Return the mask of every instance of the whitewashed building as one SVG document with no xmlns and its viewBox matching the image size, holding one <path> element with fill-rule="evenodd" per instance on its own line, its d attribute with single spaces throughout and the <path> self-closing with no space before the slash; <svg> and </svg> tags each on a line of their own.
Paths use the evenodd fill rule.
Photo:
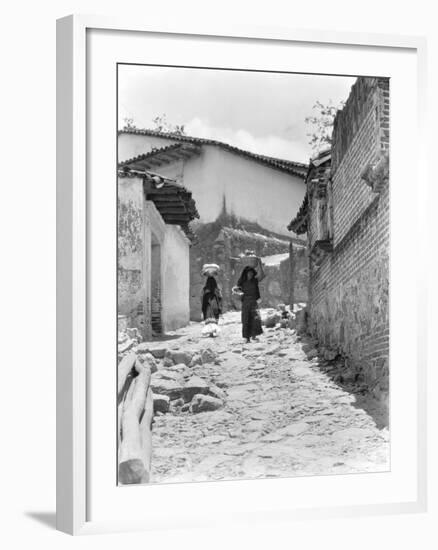
<svg viewBox="0 0 438 550">
<path fill-rule="evenodd" d="M 128 129 L 119 131 L 118 144 L 119 162 L 133 168 L 155 171 L 184 185 L 193 195 L 200 217 L 200 223 L 212 223 L 223 213 L 224 205 L 227 213 L 247 222 L 255 222 L 268 231 L 290 237 L 290 233 L 287 228 L 290 220 L 290 212 L 298 210 L 304 198 L 306 190 L 305 179 L 308 165 L 252 153 L 221 142 L 148 130 Z"/>
<path fill-rule="evenodd" d="M 200 218 L 191 226 L 199 239 L 190 252 L 190 319 L 201 320 L 200 297 L 204 281 L 200 270 L 204 262 L 213 261 L 221 266 L 219 281 L 224 292 L 224 310 L 234 307 L 231 291 L 236 275 L 232 257 L 246 247 L 253 248 L 253 242 L 266 241 L 266 245 L 256 251 L 262 256 L 288 251 L 290 242 L 303 246 L 301 241 L 287 229 L 291 211 L 298 210 L 304 198 L 306 190 L 305 179 L 308 165 L 257 154 L 217 141 L 149 130 L 128 129 L 119 131 L 118 143 L 119 167 L 124 170 L 157 172 L 183 186 L 193 195 Z M 219 232 L 224 227 L 237 229 L 240 236 L 243 230 L 249 239 L 232 238 L 221 257 Z M 278 238 L 284 245 L 277 250 Z"/>
<path fill-rule="evenodd" d="M 190 245 L 190 231 L 187 224 L 197 215 L 195 204 L 191 197 L 191 193 L 174 181 L 146 172 L 119 170 L 118 177 L 118 310 L 119 316 L 124 317 L 128 326 L 138 328 L 145 339 L 150 339 L 153 334 L 174 330 L 186 325 L 189 321 L 190 309 L 189 303 L 190 269 L 189 249 Z"/>
</svg>

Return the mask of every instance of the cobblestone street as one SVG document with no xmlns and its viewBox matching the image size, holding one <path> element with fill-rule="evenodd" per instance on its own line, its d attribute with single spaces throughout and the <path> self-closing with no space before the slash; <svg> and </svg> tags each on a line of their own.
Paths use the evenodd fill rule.
<svg viewBox="0 0 438 550">
<path fill-rule="evenodd" d="M 224 404 L 219 410 L 193 413 L 176 400 L 172 401 L 169 412 L 155 415 L 152 434 L 152 482 L 172 482 L 331 474 L 387 471 L 389 467 L 389 436 L 387 428 L 378 429 L 372 416 L 358 406 L 356 395 L 347 391 L 332 381 L 320 367 L 317 355 L 311 344 L 299 340 L 294 331 L 287 329 L 265 329 L 258 342 L 243 345 L 241 335 L 240 312 L 226 313 L 221 323 L 221 335 L 216 338 L 201 338 L 201 324 L 193 323 L 174 334 L 179 337 L 165 342 L 166 348 L 211 356 L 211 361 L 203 361 L 190 367 L 183 365 L 167 366 L 160 363 L 155 378 L 166 377 L 166 373 L 176 382 L 182 385 L 194 377 L 215 388 Z"/>
</svg>

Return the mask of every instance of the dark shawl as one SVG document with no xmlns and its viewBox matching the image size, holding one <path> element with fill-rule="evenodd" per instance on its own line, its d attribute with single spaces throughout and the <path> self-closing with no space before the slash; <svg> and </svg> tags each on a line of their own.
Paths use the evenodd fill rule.
<svg viewBox="0 0 438 550">
<path fill-rule="evenodd" d="M 222 300 L 221 293 L 215 278 L 209 275 L 203 288 L 202 305 L 202 311 L 205 318 L 206 312 L 210 302 L 214 298 L 216 298 L 218 314 L 221 314 L 222 310 Z"/>
<path fill-rule="evenodd" d="M 254 268 L 250 266 L 246 266 L 243 270 L 238 281 L 237 286 L 242 290 L 244 294 L 243 298 L 248 297 L 253 298 L 257 300 L 260 299 L 260 294 L 258 282 L 257 277 L 256 279 L 257 272 Z M 248 274 L 249 270 L 253 272 L 253 278 L 248 280 Z"/>
</svg>

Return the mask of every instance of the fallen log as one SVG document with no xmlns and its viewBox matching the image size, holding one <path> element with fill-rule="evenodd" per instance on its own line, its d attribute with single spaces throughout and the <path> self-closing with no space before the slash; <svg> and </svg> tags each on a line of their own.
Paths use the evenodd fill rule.
<svg viewBox="0 0 438 550">
<path fill-rule="evenodd" d="M 132 395 L 134 391 L 135 387 L 135 379 L 132 373 L 130 373 L 129 378 L 131 384 L 127 387 L 126 391 L 122 392 L 123 396 L 119 399 L 118 406 L 118 457 L 120 457 L 121 450 L 122 430 L 122 420 L 124 408 L 126 402 L 132 402 Z"/>
<path fill-rule="evenodd" d="M 149 361 L 149 366 L 144 362 L 135 363 L 135 369 L 140 373 L 142 369 L 149 369 L 149 384 L 146 399 L 144 412 L 140 420 L 140 430 L 143 448 L 142 451 L 143 459 L 148 478 L 147 481 L 149 481 L 150 477 L 152 454 L 152 426 L 154 411 L 154 398 L 151 386 L 151 373 L 155 372 L 156 368 L 156 364 L 154 360 L 152 364 Z"/>
<path fill-rule="evenodd" d="M 120 451 L 121 439 L 121 421 L 123 410 L 123 401 L 118 404 L 117 414 L 118 432 L 117 434 L 118 438 L 118 447 L 117 445 L 118 452 Z"/>
<path fill-rule="evenodd" d="M 152 426 L 154 407 L 154 402 L 152 389 L 149 387 L 146 401 L 145 410 L 140 423 L 140 428 L 142 439 L 142 443 L 143 447 L 142 452 L 145 469 L 148 477 L 147 481 L 150 481 L 151 464 L 152 458 Z"/>
<path fill-rule="evenodd" d="M 118 366 L 118 401 L 120 401 L 123 395 L 127 390 L 125 387 L 125 383 L 127 382 L 127 378 L 129 374 L 133 368 L 135 364 L 137 355 L 133 352 L 123 358 Z"/>
<path fill-rule="evenodd" d="M 132 484 L 145 483 L 149 481 L 149 470 L 146 470 L 144 461 L 143 442 L 140 426 L 140 422 L 144 413 L 146 405 L 146 400 L 149 390 L 151 373 L 149 368 L 138 363 L 138 375 L 133 381 L 126 395 L 123 408 L 121 420 L 121 440 L 119 450 L 119 482 L 122 484 Z"/>
</svg>

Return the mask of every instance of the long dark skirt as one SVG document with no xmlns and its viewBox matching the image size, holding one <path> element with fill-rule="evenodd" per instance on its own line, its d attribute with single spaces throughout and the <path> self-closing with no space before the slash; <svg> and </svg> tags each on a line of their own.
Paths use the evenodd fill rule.
<svg viewBox="0 0 438 550">
<path fill-rule="evenodd" d="M 214 297 L 204 301 L 203 308 L 203 315 L 204 321 L 208 321 L 212 322 L 213 321 L 218 322 L 219 317 L 220 313 L 220 305 L 216 297 Z"/>
<path fill-rule="evenodd" d="M 263 333 L 261 322 L 260 313 L 258 307 L 257 301 L 250 299 L 244 299 L 242 303 L 241 319 L 242 323 L 242 334 L 244 338 L 248 338 L 255 337 Z"/>
</svg>

